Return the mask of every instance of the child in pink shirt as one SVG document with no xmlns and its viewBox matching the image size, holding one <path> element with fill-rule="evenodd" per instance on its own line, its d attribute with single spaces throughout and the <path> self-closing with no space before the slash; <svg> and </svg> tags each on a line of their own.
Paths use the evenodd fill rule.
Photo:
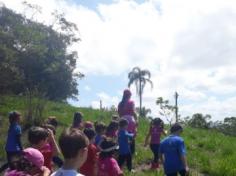
<svg viewBox="0 0 236 176">
<path fill-rule="evenodd" d="M 98 166 L 98 176 L 123 176 L 123 173 L 119 166 L 117 162 L 113 157 L 114 151 L 118 149 L 118 146 L 111 140 L 104 139 L 100 146 L 101 148 L 101 152 L 99 157 Z"/>
<path fill-rule="evenodd" d="M 160 139 L 162 134 L 166 135 L 165 134 L 164 129 L 164 125 L 162 120 L 160 118 L 157 118 L 153 119 L 150 125 L 149 133 L 147 135 L 145 141 L 145 146 L 147 146 L 149 142 L 148 141 L 151 136 L 150 147 L 153 153 L 154 157 L 151 167 L 151 169 L 155 169 L 159 168 L 159 153 Z"/>
</svg>

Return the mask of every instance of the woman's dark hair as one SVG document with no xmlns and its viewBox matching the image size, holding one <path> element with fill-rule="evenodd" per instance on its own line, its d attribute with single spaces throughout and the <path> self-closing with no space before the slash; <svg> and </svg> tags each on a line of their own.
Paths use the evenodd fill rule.
<svg viewBox="0 0 236 176">
<path fill-rule="evenodd" d="M 93 139 L 94 138 L 96 134 L 94 129 L 89 128 L 85 128 L 87 129 L 83 129 L 85 130 L 83 131 L 85 135 L 86 135 L 89 140 Z"/>
<path fill-rule="evenodd" d="M 106 132 L 110 132 L 114 130 L 114 129 L 118 129 L 119 125 L 120 124 L 116 121 L 112 120 L 108 126 L 106 130 Z"/>
<path fill-rule="evenodd" d="M 80 112 L 75 112 L 74 115 L 73 121 L 72 128 L 76 128 L 80 126 L 79 125 L 81 124 L 83 118 L 83 114 Z"/>
<path fill-rule="evenodd" d="M 125 89 L 123 93 L 123 96 L 121 102 L 119 104 L 119 108 L 123 108 L 124 107 L 126 102 L 130 99 L 131 95 L 131 93 L 129 89 Z"/>
<path fill-rule="evenodd" d="M 8 118 L 9 118 L 9 122 L 12 123 L 16 122 L 19 118 L 21 115 L 20 113 L 16 111 L 12 111 L 11 113 L 10 111 Z"/>
</svg>

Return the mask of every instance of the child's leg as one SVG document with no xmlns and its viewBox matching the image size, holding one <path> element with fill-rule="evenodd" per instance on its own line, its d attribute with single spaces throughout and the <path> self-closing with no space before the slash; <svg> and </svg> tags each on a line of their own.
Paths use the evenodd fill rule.
<svg viewBox="0 0 236 176">
<path fill-rule="evenodd" d="M 132 156 L 135 152 L 135 138 L 133 138 L 130 143 L 130 148 Z"/>
<path fill-rule="evenodd" d="M 182 176 L 185 176 L 186 175 L 186 171 L 185 170 L 181 170 L 180 172 L 179 170 L 179 174 Z"/>
<path fill-rule="evenodd" d="M 157 144 L 150 144 L 150 147 L 152 151 L 154 156 L 153 161 L 154 163 L 158 163 L 159 157 L 159 145 Z"/>
<path fill-rule="evenodd" d="M 132 154 L 127 154 L 126 157 L 126 161 L 128 170 L 131 171 L 132 169 Z"/>
<path fill-rule="evenodd" d="M 177 171 L 176 173 L 166 174 L 166 176 L 178 176 L 178 175 Z"/>
<path fill-rule="evenodd" d="M 118 160 L 118 164 L 120 167 L 121 168 L 122 168 L 124 163 L 126 159 L 126 155 L 119 155 Z"/>
</svg>

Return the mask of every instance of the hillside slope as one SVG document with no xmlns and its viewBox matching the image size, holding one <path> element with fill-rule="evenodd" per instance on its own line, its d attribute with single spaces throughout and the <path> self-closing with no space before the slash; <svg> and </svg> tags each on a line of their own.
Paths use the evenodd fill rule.
<svg viewBox="0 0 236 176">
<path fill-rule="evenodd" d="M 211 130 L 204 130 L 185 127 L 183 134 L 187 148 L 187 154 L 188 160 L 191 170 L 191 175 L 199 175 L 222 176 L 236 176 L 236 138 L 227 136 L 221 133 Z M 60 125 L 57 134 L 60 134 L 63 129 L 71 124 L 74 111 L 80 111 L 84 113 L 85 120 L 109 122 L 112 112 L 95 110 L 90 108 L 79 108 L 73 107 L 65 103 L 47 102 L 43 117 L 55 116 L 59 119 Z M 134 158 L 134 165 L 137 173 L 131 174 L 126 173 L 125 175 L 134 175 L 138 176 L 147 175 L 163 175 L 162 169 L 158 171 L 150 171 L 148 164 L 151 160 L 152 156 L 151 151 L 147 148 L 143 148 L 144 139 L 149 127 L 149 122 L 141 118 L 139 125 L 136 148 L 136 154 Z M 24 114 L 24 99 L 10 96 L 5 96 L 0 99 L 0 144 L 0 160 L 3 161 L 5 157 L 4 146 L 8 127 L 7 116 L 8 112 L 12 110 L 17 110 Z"/>
</svg>

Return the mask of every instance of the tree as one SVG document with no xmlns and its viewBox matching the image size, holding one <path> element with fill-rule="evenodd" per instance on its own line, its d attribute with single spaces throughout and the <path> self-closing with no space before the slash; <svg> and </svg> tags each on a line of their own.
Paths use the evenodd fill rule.
<svg viewBox="0 0 236 176">
<path fill-rule="evenodd" d="M 142 113 L 142 97 L 144 89 L 144 88 L 146 85 L 146 83 L 148 83 L 152 86 L 150 87 L 153 88 L 153 84 L 151 80 L 150 81 L 151 75 L 151 74 L 149 70 L 142 70 L 138 67 L 134 67 L 130 73 L 129 71 L 128 78 L 129 78 L 128 87 L 129 87 L 133 84 L 135 84 L 136 88 L 136 93 L 138 94 L 139 98 L 139 113 L 140 117 Z"/>
<path fill-rule="evenodd" d="M 204 115 L 200 113 L 195 113 L 189 121 L 189 125 L 196 128 L 210 128 L 210 124 L 209 120 L 211 119 L 211 115 L 208 114 Z"/>
<path fill-rule="evenodd" d="M 166 118 L 166 119 L 169 123 L 170 127 L 171 125 L 173 121 L 173 120 L 172 116 L 175 109 L 175 106 L 169 105 L 169 100 L 165 100 L 161 97 L 158 97 L 156 101 L 156 104 L 159 105 L 160 109 L 159 113 Z"/>
<path fill-rule="evenodd" d="M 31 120 L 33 111 L 32 102 L 33 97 L 61 101 L 65 100 L 69 97 L 75 97 L 78 93 L 78 78 L 83 77 L 83 74 L 74 72 L 76 65 L 77 55 L 77 51 L 69 51 L 68 47 L 79 40 L 76 34 L 77 27 L 74 23 L 68 22 L 64 16 L 55 12 L 52 14 L 55 18 L 53 25 L 46 25 L 33 20 L 33 18 L 29 19 L 20 14 L 17 14 L 4 6 L 0 8 L 0 83 L 0 93 L 5 94 L 5 93 L 22 94 L 26 95 L 28 98 L 29 111 L 27 117 Z M 25 3 L 25 5 L 33 11 L 32 17 L 41 11 L 37 6 Z M 42 106 L 36 106 L 41 110 L 37 114 L 41 115 Z M 40 100 L 39 102 L 44 102 Z"/>
</svg>

